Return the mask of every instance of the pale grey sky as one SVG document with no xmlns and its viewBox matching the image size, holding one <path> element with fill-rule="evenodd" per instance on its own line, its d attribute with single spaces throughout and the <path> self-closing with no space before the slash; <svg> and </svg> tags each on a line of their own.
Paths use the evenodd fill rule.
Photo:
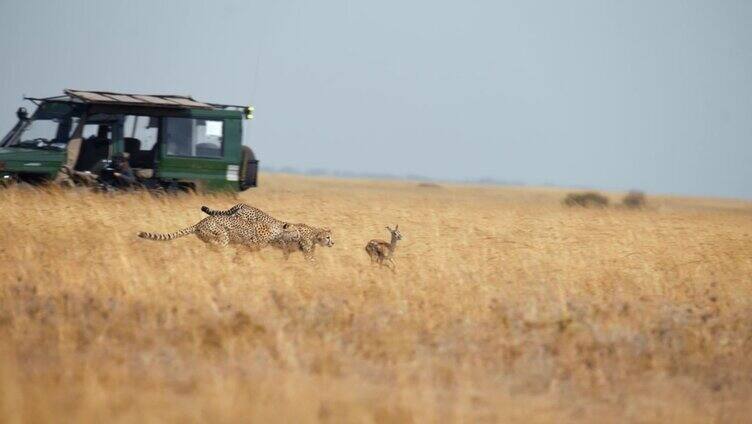
<svg viewBox="0 0 752 424">
<path fill-rule="evenodd" d="M 255 105 L 257 118 L 246 129 L 246 143 L 254 147 L 263 165 L 420 175 L 444 179 L 493 178 L 520 182 L 614 189 L 637 188 L 652 192 L 752 198 L 752 2 L 743 0 L 581 1 L 322 1 L 73 1 L 57 2 L 0 0 L 0 132 L 10 130 L 22 94 L 41 96 L 58 95 L 63 88 L 190 94 L 201 100 Z"/>
</svg>

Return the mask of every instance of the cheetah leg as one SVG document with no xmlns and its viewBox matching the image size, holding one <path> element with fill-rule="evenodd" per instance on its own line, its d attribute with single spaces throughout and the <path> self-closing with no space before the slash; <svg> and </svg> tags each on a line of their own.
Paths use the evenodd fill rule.
<svg viewBox="0 0 752 424">
<path fill-rule="evenodd" d="M 226 232 L 221 234 L 219 240 L 218 239 L 218 244 L 223 247 L 225 247 L 229 245 L 230 240 L 229 236 Z"/>
<path fill-rule="evenodd" d="M 301 249 L 306 260 L 313 262 L 315 262 L 315 259 L 313 255 L 315 246 L 310 242 L 305 242 L 301 243 Z"/>
<path fill-rule="evenodd" d="M 249 256 L 249 254 L 257 252 L 259 250 L 258 246 L 251 244 L 242 244 L 236 250 L 235 261 L 239 263 Z"/>
<path fill-rule="evenodd" d="M 242 246 L 249 252 L 255 252 L 259 251 L 264 247 L 265 247 L 263 244 L 256 241 L 251 242 L 243 243 Z"/>
<path fill-rule="evenodd" d="M 227 247 L 229 244 L 229 236 L 226 232 L 222 232 L 214 233 L 215 237 L 211 240 L 209 242 L 210 244 L 215 246 L 218 247 Z"/>
<path fill-rule="evenodd" d="M 226 247 L 229 243 L 229 237 L 226 231 L 214 230 L 202 228 L 196 230 L 196 236 L 214 250 L 217 250 L 221 247 Z"/>
</svg>

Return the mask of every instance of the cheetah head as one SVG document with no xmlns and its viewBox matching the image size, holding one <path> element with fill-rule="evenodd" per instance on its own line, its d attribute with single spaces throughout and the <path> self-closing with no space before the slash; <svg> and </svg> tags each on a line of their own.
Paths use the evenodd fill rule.
<svg viewBox="0 0 752 424">
<path fill-rule="evenodd" d="M 334 243 L 331 230 L 326 228 L 320 230 L 316 236 L 316 243 L 320 244 L 320 245 L 328 247 L 333 247 Z"/>
</svg>

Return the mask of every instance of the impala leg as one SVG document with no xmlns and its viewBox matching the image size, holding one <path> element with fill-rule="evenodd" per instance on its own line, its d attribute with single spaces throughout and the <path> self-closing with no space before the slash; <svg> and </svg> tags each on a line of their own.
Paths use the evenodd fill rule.
<svg viewBox="0 0 752 424">
<path fill-rule="evenodd" d="M 388 258 L 390 264 L 391 262 L 391 266 L 389 267 L 393 273 L 396 273 L 396 264 L 392 258 Z"/>
</svg>

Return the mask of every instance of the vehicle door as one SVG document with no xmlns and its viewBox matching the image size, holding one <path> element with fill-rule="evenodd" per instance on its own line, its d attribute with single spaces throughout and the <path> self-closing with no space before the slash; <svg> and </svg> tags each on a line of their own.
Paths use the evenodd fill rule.
<svg viewBox="0 0 752 424">
<path fill-rule="evenodd" d="M 232 147 L 227 144 L 228 124 L 221 115 L 213 114 L 209 110 L 201 113 L 192 112 L 190 116 L 166 116 L 161 118 L 160 137 L 160 164 L 157 173 L 160 178 L 192 182 L 199 188 L 212 190 L 232 188 L 238 186 L 238 161 L 227 151 Z"/>
<path fill-rule="evenodd" d="M 129 163 L 139 177 L 145 178 L 149 178 L 157 173 L 158 165 L 160 117 L 135 114 L 128 114 L 123 116 L 122 135 L 122 145 L 119 151 L 123 151 L 129 154 Z"/>
</svg>

